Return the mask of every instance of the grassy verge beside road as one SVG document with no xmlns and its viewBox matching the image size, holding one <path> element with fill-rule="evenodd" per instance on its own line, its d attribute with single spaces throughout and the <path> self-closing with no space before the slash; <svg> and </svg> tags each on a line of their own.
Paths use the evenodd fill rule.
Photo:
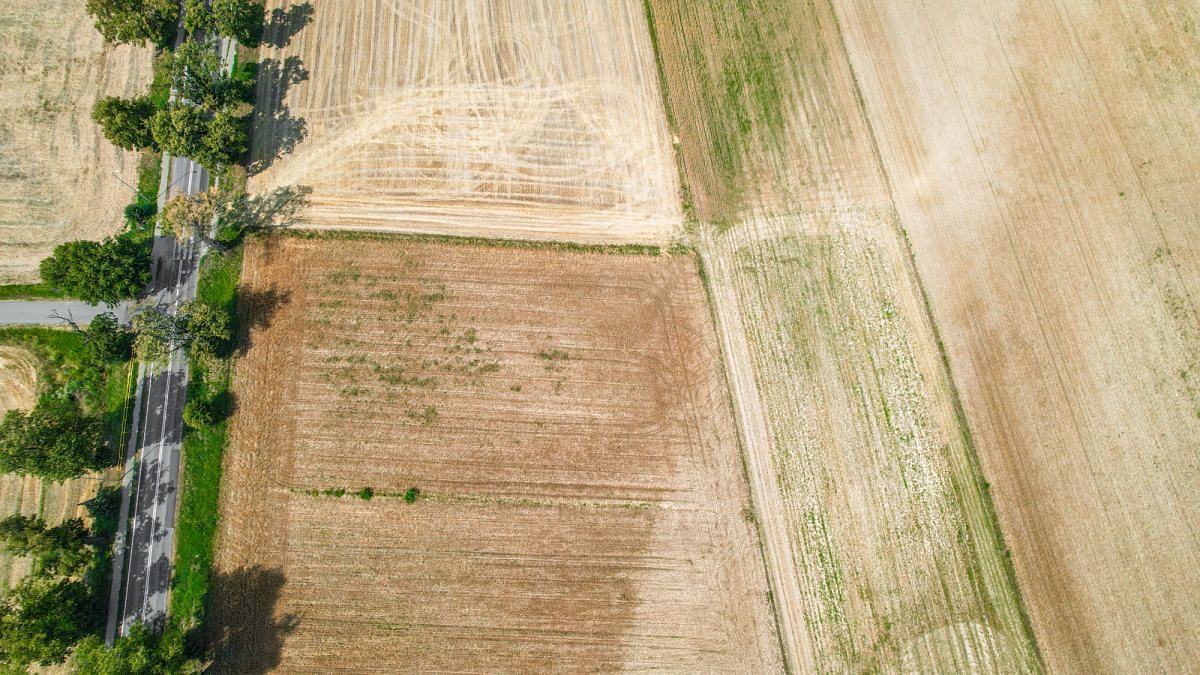
<svg viewBox="0 0 1200 675">
<path fill-rule="evenodd" d="M 173 627 L 194 634 L 198 639 L 189 643 L 195 645 L 201 644 L 217 523 L 218 499 L 222 460 L 227 438 L 227 422 L 220 415 L 212 425 L 185 427 L 181 479 L 179 515 L 176 532 L 176 568 L 169 611 Z M 224 254 L 210 253 L 203 263 L 198 284 L 197 300 L 226 312 L 232 321 L 236 321 L 237 288 L 242 264 L 241 247 Z M 188 401 L 228 400 L 233 372 L 233 355 L 228 352 L 218 359 L 194 355 L 190 357 L 191 373 L 188 386 Z"/>
</svg>

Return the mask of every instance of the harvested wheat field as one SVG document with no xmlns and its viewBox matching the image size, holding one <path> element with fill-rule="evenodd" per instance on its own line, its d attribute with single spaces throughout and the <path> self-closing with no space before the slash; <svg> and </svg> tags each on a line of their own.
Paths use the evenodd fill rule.
<svg viewBox="0 0 1200 675">
<path fill-rule="evenodd" d="M 651 1 L 670 114 L 679 131 L 681 163 L 694 213 L 702 220 L 700 236 L 742 434 L 787 656 L 796 672 L 1019 672 L 1039 669 L 1037 652 L 966 430 L 956 415 L 955 399 L 861 107 L 832 8 L 828 3 Z"/>
<path fill-rule="evenodd" d="M 1200 668 L 1200 354 L 1200 90 L 1200 20 L 1195 3 L 1151 0 L 1100 3 L 972 1 L 921 5 L 838 1 L 841 23 L 894 192 L 987 475 L 1046 664 L 1052 671 L 1193 672 Z"/>
<path fill-rule="evenodd" d="M 38 263 L 60 242 L 83 238 L 97 239 L 114 233 L 121 227 L 121 210 L 134 196 L 112 173 L 116 170 L 127 183 L 136 184 L 137 154 L 116 150 L 103 136 L 90 117 L 94 101 L 104 95 L 130 96 L 141 91 L 150 79 L 153 55 L 151 49 L 106 46 L 84 10 L 84 0 L 7 0 L 0 4 L 0 90 L 5 94 L 0 103 L 0 207 L 0 283 L 34 280 Z"/>
<path fill-rule="evenodd" d="M 225 463 L 212 621 L 218 671 L 270 668 L 294 672 L 430 670 L 484 671 L 643 670 L 651 669 L 772 671 L 781 668 L 779 644 L 713 331 L 695 258 L 419 241 L 280 238 L 255 241 L 245 254 L 242 312 L 253 321 L 235 385 L 237 404 Z M 421 491 L 412 504 L 401 497 L 410 486 Z M 365 486 L 375 491 L 367 501 L 354 494 Z"/>
<path fill-rule="evenodd" d="M 267 43 L 289 45 L 262 49 L 251 188 L 260 190 L 285 185 L 308 185 L 314 189 L 305 224 L 319 228 L 395 230 L 595 242 L 663 242 L 681 225 L 677 178 L 644 11 L 640 0 L 416 0 L 314 0 L 312 23 L 298 32 L 284 0 L 268 2 L 279 18 L 267 33 Z"/>
</svg>

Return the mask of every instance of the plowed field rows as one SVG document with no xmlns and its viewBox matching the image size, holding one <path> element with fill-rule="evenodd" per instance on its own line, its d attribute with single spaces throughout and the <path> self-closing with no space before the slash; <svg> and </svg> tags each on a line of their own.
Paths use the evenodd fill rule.
<svg viewBox="0 0 1200 675">
<path fill-rule="evenodd" d="M 708 311 L 694 259 L 408 241 L 276 239 L 258 240 L 246 253 L 242 298 L 247 315 L 268 316 L 249 332 L 249 349 L 238 365 L 236 412 L 226 461 L 214 615 L 220 669 L 261 657 L 265 645 L 279 645 L 265 660 L 286 671 L 505 670 L 692 669 L 771 671 L 780 668 L 779 646 Z M 220 580 L 254 568 L 279 577 L 277 595 L 241 587 L 223 593 Z M 414 505 L 399 497 L 410 486 L 423 492 Z M 364 485 L 376 491 L 369 501 L 353 496 Z"/>
<path fill-rule="evenodd" d="M 681 222 L 677 180 L 642 2 L 638 0 L 415 0 L 313 0 L 314 19 L 283 48 L 263 48 L 253 156 L 258 174 L 250 183 L 256 189 L 301 183 L 314 189 L 305 224 L 321 228 L 399 230 L 613 242 L 666 240 Z M 268 32 L 268 42 L 285 42 L 283 32 Z M 288 0 L 272 0 L 267 7 L 282 10 Z"/>
</svg>

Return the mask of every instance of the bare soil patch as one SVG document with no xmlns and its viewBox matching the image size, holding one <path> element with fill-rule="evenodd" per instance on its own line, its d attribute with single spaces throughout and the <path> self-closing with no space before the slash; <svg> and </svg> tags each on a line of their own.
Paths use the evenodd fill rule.
<svg viewBox="0 0 1200 675">
<path fill-rule="evenodd" d="M 148 49 L 106 46 L 85 12 L 83 0 L 8 0 L 0 5 L 0 115 L 0 248 L 0 284 L 36 280 L 38 262 L 62 241 L 84 238 L 97 239 L 114 233 L 121 227 L 121 210 L 135 195 L 112 174 L 116 171 L 127 183 L 137 184 L 137 154 L 114 149 L 90 118 L 93 101 L 104 95 L 128 96 L 141 91 L 151 77 L 152 51 Z"/>
<path fill-rule="evenodd" d="M 895 195 L 959 387 L 1047 665 L 1057 671 L 1186 672 L 1200 668 L 1200 461 L 1200 284 L 1199 117 L 1200 14 L 1186 2 L 957 2 L 915 6 L 837 0 L 842 26 Z"/>
<path fill-rule="evenodd" d="M 301 183 L 314 189 L 304 221 L 313 228 L 376 229 L 599 242 L 666 241 L 681 224 L 677 178 L 641 0 L 498 0 L 419 0 L 412 2 L 365 0 L 313 0 L 311 24 L 303 29 L 284 19 L 295 4 L 274 0 L 267 7 L 281 16 L 266 38 L 270 45 L 262 50 L 255 132 L 253 190 Z"/>
<path fill-rule="evenodd" d="M 225 463 L 217 578 L 255 570 L 275 576 L 267 591 L 214 585 L 213 623 L 220 671 L 253 658 L 281 671 L 510 670 L 776 670 L 782 667 L 767 586 L 705 297 L 694 259 L 399 240 L 367 241 L 282 238 L 255 241 L 246 252 L 242 297 L 247 318 L 257 318 L 237 368 L 235 414 Z M 400 496 L 414 485 L 422 494 L 413 505 Z M 375 491 L 370 501 L 353 496 L 364 485 Z"/>
</svg>

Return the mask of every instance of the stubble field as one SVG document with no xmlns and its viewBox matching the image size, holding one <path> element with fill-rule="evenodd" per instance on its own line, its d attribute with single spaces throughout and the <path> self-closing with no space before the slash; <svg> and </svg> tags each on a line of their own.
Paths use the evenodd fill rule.
<svg viewBox="0 0 1200 675">
<path fill-rule="evenodd" d="M 1195 199 L 1200 182 L 1199 16 L 1194 3 L 1166 1 L 1070 2 L 961 2 L 915 6 L 838 0 L 842 26 L 905 227 L 949 356 L 1047 665 L 1055 671 L 1186 672 L 1200 668 L 1200 489 L 1200 202 Z"/>
<path fill-rule="evenodd" d="M 0 111 L 0 243 L 0 283 L 27 282 L 36 279 L 38 262 L 60 242 L 82 238 L 96 239 L 115 233 L 121 226 L 121 208 L 132 200 L 134 194 L 112 174 L 116 170 L 127 183 L 137 184 L 137 155 L 114 149 L 90 118 L 93 101 L 104 95 L 128 96 L 141 91 L 150 79 L 153 52 L 148 49 L 106 46 L 84 11 L 84 0 L 8 0 L 0 5 Z"/>
<path fill-rule="evenodd" d="M 314 188 L 304 224 L 317 228 L 372 229 L 613 243 L 667 241 L 681 225 L 677 178 L 642 3 L 638 0 L 503 0 L 488 2 L 477 0 L 314 0 L 311 24 L 301 30 L 283 20 L 266 37 L 270 46 L 263 48 L 255 128 L 253 189 L 300 184 Z M 294 3 L 274 0 L 267 7 L 286 17 Z"/>
<path fill-rule="evenodd" d="M 788 658 L 796 671 L 1022 672 L 1038 669 L 1038 658 L 967 434 L 956 413 L 954 396 L 862 110 L 833 9 L 829 2 L 683 2 L 656 0 L 651 3 L 670 113 L 680 134 L 682 167 L 700 234 L 747 456 Z"/>
<path fill-rule="evenodd" d="M 216 578 L 258 581 L 214 585 L 213 623 L 219 670 L 244 669 L 249 663 L 285 671 L 504 670 L 592 670 L 699 669 L 770 671 L 781 668 L 778 640 L 715 340 L 694 258 L 397 240 L 367 241 L 286 237 L 257 240 L 246 253 L 242 311 L 255 321 L 237 369 L 237 404 L 224 471 Z M 411 486 L 422 494 L 410 505 L 400 495 Z M 365 485 L 375 491 L 368 501 L 353 495 Z"/>
</svg>

